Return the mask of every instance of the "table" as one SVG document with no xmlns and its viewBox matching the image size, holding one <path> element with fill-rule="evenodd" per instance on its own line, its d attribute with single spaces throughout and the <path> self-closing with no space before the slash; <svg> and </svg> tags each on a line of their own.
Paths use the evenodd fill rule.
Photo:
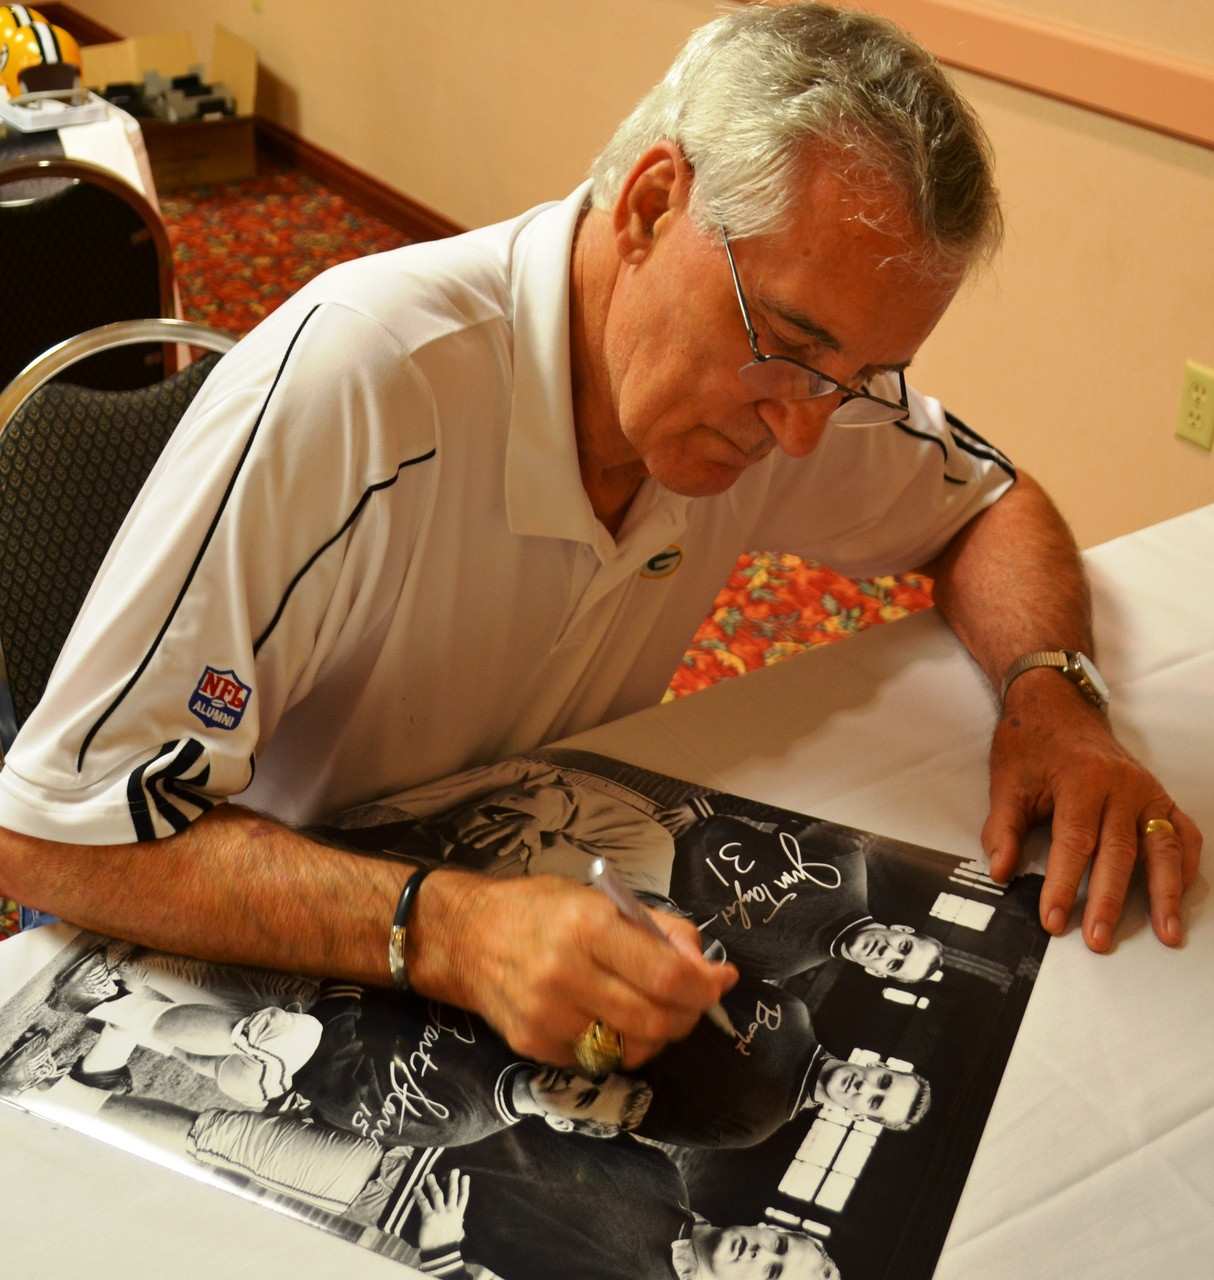
<svg viewBox="0 0 1214 1280">
<path fill-rule="evenodd" d="M 118 108 L 110 106 L 105 119 L 40 133 L 24 133 L 0 125 L 0 164 L 10 158 L 34 159 L 43 156 L 61 156 L 96 164 L 114 173 L 135 187 L 157 208 L 157 197 L 146 149 L 138 121 Z M 7 198 L 14 198 L 11 190 Z"/>
<path fill-rule="evenodd" d="M 1089 954 L 1075 928 L 1051 944 L 936 1274 L 936 1280 L 1130 1280 L 1209 1276 L 1214 1241 L 1214 918 L 1207 870 L 1186 898 L 1187 943 L 1178 952 L 1162 948 L 1150 933 L 1139 886 L 1109 956 Z M 584 734 L 572 743 L 702 783 L 960 854 L 974 854 L 985 809 L 985 753 L 996 707 L 980 674 L 935 612 L 926 612 Z M 8 1267 L 50 1275 L 264 1278 L 268 1275 L 400 1277 L 417 1273 L 76 1135 L 0 1106 L 0 1213 Z M 1106 544 L 1086 555 L 1093 581 L 1100 664 L 1114 692 L 1112 715 L 1124 740 L 1164 777 L 1174 795 L 1207 832 L 1214 832 L 1210 761 L 1214 740 L 1214 524 L 1214 505 Z M 0 991 L 41 944 L 36 933 L 0 945 Z"/>
</svg>

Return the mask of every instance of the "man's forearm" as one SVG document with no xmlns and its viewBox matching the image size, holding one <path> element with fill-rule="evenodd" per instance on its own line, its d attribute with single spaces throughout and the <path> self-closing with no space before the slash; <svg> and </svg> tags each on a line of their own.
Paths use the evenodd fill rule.
<svg viewBox="0 0 1214 1280">
<path fill-rule="evenodd" d="M 0 830 L 0 892 L 78 925 L 155 948 L 210 959 L 386 986 L 390 982 L 389 937 L 400 893 L 413 869 L 403 863 L 334 848 L 227 803 L 212 810 L 186 830 L 160 841 L 114 846 L 65 846 Z M 524 1057 L 566 1066 L 574 1064 L 573 1043 L 593 1019 L 602 1018 L 620 1030 L 626 1047 L 625 1067 L 639 1065 L 671 1039 L 685 1036 L 737 977 L 731 965 L 713 965 L 702 955 L 698 933 L 688 921 L 664 919 L 660 927 L 674 947 L 635 926 L 603 895 L 565 878 L 541 875 L 501 879 L 446 867 L 428 880 L 416 898 L 404 941 L 409 984 L 421 994 L 479 1012 Z"/>
<path fill-rule="evenodd" d="M 112 846 L 70 846 L 0 831 L 0 888 L 20 902 L 52 912 L 75 924 L 161 950 L 294 972 L 345 977 L 380 985 L 388 981 L 388 928 L 409 867 L 386 860 L 359 856 L 319 844 L 300 833 L 233 805 L 221 805 L 178 834 L 158 841 Z"/>
<path fill-rule="evenodd" d="M 1023 839 L 1032 824 L 1050 819 L 1050 847 L 1040 901 L 1041 921 L 1052 934 L 1064 931 L 1084 875 L 1090 872 L 1082 928 L 1089 947 L 1100 952 L 1109 949 L 1138 858 L 1146 862 L 1153 928 L 1161 940 L 1172 946 L 1182 941 L 1181 895 L 1197 874 L 1202 835 L 1150 771 L 1134 759 L 1115 738 L 1109 718 L 1055 668 L 1032 668 L 1016 678 L 1001 706 L 990 753 L 990 810 L 981 835 L 995 879 L 1006 880 L 1017 867 Z M 936 576 L 935 598 L 942 612 L 989 678 L 998 696 L 1008 667 L 1023 653 L 1043 649 L 1093 650 L 1090 596 L 1082 563 L 1070 532 L 1047 497 L 1030 478 L 1022 475 L 1010 491 L 965 527 L 929 572 Z"/>
<path fill-rule="evenodd" d="M 1042 648 L 1092 649 L 1090 597 L 1085 573 L 1073 536 L 1051 501 L 1031 477 L 1021 474 L 1013 488 L 965 527 L 939 559 L 925 569 L 935 580 L 934 599 L 940 610 L 997 690 L 1010 664 L 1023 653 Z"/>
</svg>

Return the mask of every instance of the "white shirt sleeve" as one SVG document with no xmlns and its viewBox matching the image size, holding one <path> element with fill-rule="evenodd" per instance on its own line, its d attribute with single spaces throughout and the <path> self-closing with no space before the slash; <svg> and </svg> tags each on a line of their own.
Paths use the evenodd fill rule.
<svg viewBox="0 0 1214 1280">
<path fill-rule="evenodd" d="M 169 444 L 115 541 L 56 666 L 46 693 L 20 732 L 0 774 L 0 825 L 45 838 L 108 845 L 170 834 L 250 784 L 256 755 L 285 713 L 333 666 L 348 660 L 376 625 L 392 543 L 367 497 L 397 479 L 434 448 L 428 389 L 394 339 L 374 322 L 339 306 L 297 307 L 285 311 L 238 344 L 209 379 Z"/>
<path fill-rule="evenodd" d="M 815 452 L 805 460 L 773 455 L 773 465 L 765 478 L 756 467 L 753 482 L 768 484 L 764 492 L 747 493 L 752 476 L 744 476 L 737 486 L 739 502 L 755 512 L 751 535 L 753 548 L 785 550 L 816 561 L 846 576 L 865 577 L 919 568 L 942 550 L 962 526 L 1015 482 L 1015 470 L 1004 456 L 944 410 L 941 404 L 908 387 L 909 421 L 862 428 L 829 426 Z M 885 374 L 877 394 L 896 399 L 897 379 Z M 740 509 L 739 520 L 749 523 L 745 509 Z"/>
</svg>

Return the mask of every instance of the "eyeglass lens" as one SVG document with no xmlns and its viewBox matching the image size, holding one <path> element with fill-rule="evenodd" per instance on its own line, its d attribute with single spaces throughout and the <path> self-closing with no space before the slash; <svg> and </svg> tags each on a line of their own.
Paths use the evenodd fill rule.
<svg viewBox="0 0 1214 1280">
<path fill-rule="evenodd" d="M 743 365 L 737 374 L 745 385 L 764 398 L 797 401 L 822 397 L 840 390 L 838 384 L 797 363 L 779 356 L 772 356 Z M 842 426 L 869 426 L 898 421 L 906 416 L 906 410 L 861 396 L 854 396 L 842 401 L 829 415 L 829 422 Z M 900 392 L 896 384 L 892 389 L 895 396 Z"/>
</svg>

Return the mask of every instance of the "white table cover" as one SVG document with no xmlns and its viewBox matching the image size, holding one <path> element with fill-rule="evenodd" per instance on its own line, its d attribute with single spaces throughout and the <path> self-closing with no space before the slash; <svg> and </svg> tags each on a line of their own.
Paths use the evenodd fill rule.
<svg viewBox="0 0 1214 1280">
<path fill-rule="evenodd" d="M 138 121 L 120 109 L 110 106 L 106 119 L 61 129 L 58 134 L 65 156 L 99 165 L 112 171 L 139 190 L 158 208 L 157 196 L 146 148 Z"/>
<path fill-rule="evenodd" d="M 1198 1280 L 1214 1276 L 1214 908 L 1205 871 L 1186 899 L 1187 942 L 1174 952 L 1154 941 L 1139 884 L 1109 956 L 1088 953 L 1076 928 L 1051 943 L 935 1277 L 939 1280 Z M 578 737 L 575 744 L 678 776 L 959 854 L 977 854 L 986 798 L 986 747 L 996 711 L 984 680 L 937 615 L 928 611 Z M 0 1106 L 0 1234 L 9 1275 L 263 1279 L 268 1276 L 407 1276 L 419 1273 L 14 1110 Z M 1151 765 L 1208 834 L 1214 830 L 1214 505 L 1106 544 L 1086 556 L 1094 584 L 1099 663 L 1114 692 L 1112 715 L 1125 742 Z M 34 934 L 0 944 L 0 992 L 9 991 L 52 941 Z"/>
</svg>

